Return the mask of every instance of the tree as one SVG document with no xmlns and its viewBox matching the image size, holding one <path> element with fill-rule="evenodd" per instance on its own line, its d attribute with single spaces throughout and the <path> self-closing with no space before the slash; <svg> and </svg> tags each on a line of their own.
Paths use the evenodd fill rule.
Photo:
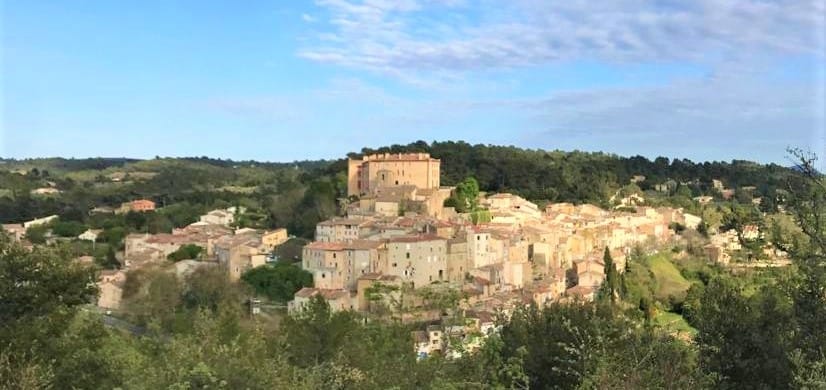
<svg viewBox="0 0 826 390">
<path fill-rule="evenodd" d="M 293 299 L 294 294 L 303 287 L 313 287 L 313 281 L 312 274 L 294 265 L 283 262 L 278 262 L 273 265 L 266 265 L 254 268 L 244 273 L 241 278 L 246 283 L 254 289 L 256 293 L 263 295 L 274 301 L 281 302 L 287 302 Z"/>
<path fill-rule="evenodd" d="M 197 308 L 206 309 L 217 312 L 221 306 L 226 307 L 239 308 L 246 295 L 239 285 L 232 283 L 223 269 L 215 266 L 204 266 L 198 268 L 186 278 L 185 289 L 183 296 L 183 302 L 189 308 Z"/>
<path fill-rule="evenodd" d="M 12 321 L 24 321 L 27 317 L 47 315 L 58 310 L 72 308 L 89 302 L 97 295 L 96 278 L 93 269 L 72 262 L 54 250 L 37 247 L 31 253 L 17 244 L 11 243 L 4 236 L 0 236 L 0 324 Z"/>
<path fill-rule="evenodd" d="M 708 238 L 709 235 L 708 230 L 708 225 L 703 218 L 700 222 L 697 226 L 697 232 L 701 234 L 703 237 Z"/>
<path fill-rule="evenodd" d="M 46 244 L 46 235 L 49 230 L 48 226 L 44 225 L 38 225 L 27 228 L 25 238 L 34 244 Z"/>
<path fill-rule="evenodd" d="M 167 257 L 167 259 L 176 262 L 184 260 L 198 259 L 203 251 L 203 247 L 193 244 L 186 244 L 181 246 L 175 251 L 171 253 Z"/>
<path fill-rule="evenodd" d="M 58 221 L 53 224 L 52 228 L 52 232 L 56 235 L 62 237 L 76 237 L 86 231 L 86 227 L 83 223 L 75 221 Z"/>
<path fill-rule="evenodd" d="M 621 287 L 621 280 L 608 247 L 605 247 L 603 258 L 605 279 L 602 287 L 603 295 L 608 296 L 612 303 L 616 303 L 616 300 L 619 295 Z"/>
<path fill-rule="evenodd" d="M 112 245 L 108 245 L 105 257 L 98 262 L 103 268 L 110 269 L 115 269 L 120 268 L 120 262 L 118 261 L 114 247 Z"/>
<path fill-rule="evenodd" d="M 456 207 L 458 212 L 464 213 L 465 212 L 470 212 L 476 210 L 479 193 L 479 185 L 476 179 L 472 177 L 468 177 L 457 185 L 455 191 Z"/>
<path fill-rule="evenodd" d="M 302 311 L 294 315 L 286 317 L 283 322 L 283 329 L 290 353 L 290 361 L 297 366 L 306 367 L 320 364 L 333 359 L 344 344 L 347 337 L 355 331 L 359 325 L 354 319 L 352 313 L 346 312 L 332 312 L 328 303 L 320 295 L 316 295 L 311 298 Z"/>
<path fill-rule="evenodd" d="M 124 218 L 126 225 L 135 231 L 144 232 L 146 227 L 147 221 L 147 217 L 141 212 L 129 211 Z"/>
<path fill-rule="evenodd" d="M 690 313 L 692 324 L 699 331 L 695 341 L 699 347 L 701 368 L 706 372 L 717 377 L 719 388 L 786 388 L 790 384 L 792 372 L 788 354 L 789 342 L 792 330 L 789 305 L 778 291 L 767 288 L 749 298 L 745 296 L 742 287 L 729 277 L 716 277 L 706 287 L 698 305 Z"/>
<path fill-rule="evenodd" d="M 798 271 L 789 282 L 789 288 L 792 296 L 795 321 L 795 347 L 798 351 L 798 371 L 811 369 L 815 369 L 826 360 L 826 306 L 823 301 L 826 296 L 826 222 L 826 186 L 824 176 L 815 169 L 816 156 L 791 149 L 791 154 L 798 160 L 797 173 L 786 183 L 789 194 L 787 201 L 788 209 L 798 224 L 806 238 L 784 243 Z"/>
</svg>

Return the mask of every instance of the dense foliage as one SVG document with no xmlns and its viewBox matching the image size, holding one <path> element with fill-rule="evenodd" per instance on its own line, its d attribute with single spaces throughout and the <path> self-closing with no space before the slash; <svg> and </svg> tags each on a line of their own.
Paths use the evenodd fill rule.
<svg viewBox="0 0 826 390">
<path fill-rule="evenodd" d="M 242 280 L 252 287 L 256 293 L 275 301 L 285 303 L 293 299 L 294 294 L 303 287 L 313 287 L 313 281 L 312 274 L 300 268 L 299 266 L 281 261 L 274 264 L 257 267 L 246 272 L 242 276 Z"/>
</svg>

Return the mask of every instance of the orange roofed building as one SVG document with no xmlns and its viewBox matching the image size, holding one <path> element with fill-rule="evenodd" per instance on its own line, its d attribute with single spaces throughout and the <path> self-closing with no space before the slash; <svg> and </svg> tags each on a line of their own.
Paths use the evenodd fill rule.
<svg viewBox="0 0 826 390">
<path fill-rule="evenodd" d="M 123 203 L 118 211 L 120 213 L 127 213 L 131 211 L 138 212 L 145 212 L 154 211 L 156 207 L 156 203 L 150 200 L 145 199 L 133 200 L 135 201 L 127 202 Z"/>
<path fill-rule="evenodd" d="M 432 158 L 428 153 L 397 153 L 393 154 L 385 153 L 364 156 L 360 159 L 349 159 L 348 164 L 348 196 L 371 194 L 378 188 L 412 185 L 420 189 L 438 189 L 440 185 L 440 160 Z"/>
</svg>

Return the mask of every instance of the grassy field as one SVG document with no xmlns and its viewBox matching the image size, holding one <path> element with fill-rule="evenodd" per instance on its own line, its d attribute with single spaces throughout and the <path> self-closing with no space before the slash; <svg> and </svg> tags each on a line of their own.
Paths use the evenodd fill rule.
<svg viewBox="0 0 826 390">
<path fill-rule="evenodd" d="M 686 334 L 693 337 L 697 332 L 697 330 L 689 325 L 685 319 L 680 315 L 672 312 L 660 311 L 654 318 L 654 323 L 670 332 L 680 334 Z"/>
<path fill-rule="evenodd" d="M 661 300 L 667 301 L 669 296 L 673 296 L 683 298 L 691 283 L 682 276 L 679 270 L 672 262 L 670 253 L 664 252 L 656 255 L 648 259 L 648 265 L 656 280 L 657 284 L 657 288 L 655 292 L 655 297 Z"/>
</svg>

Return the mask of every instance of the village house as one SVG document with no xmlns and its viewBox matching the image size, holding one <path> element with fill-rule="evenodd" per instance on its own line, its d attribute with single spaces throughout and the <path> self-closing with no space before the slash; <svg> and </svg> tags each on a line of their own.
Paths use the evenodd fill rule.
<svg viewBox="0 0 826 390">
<path fill-rule="evenodd" d="M 221 266 L 226 270 L 230 279 L 234 281 L 239 280 L 242 274 L 250 269 L 266 264 L 267 250 L 261 240 L 261 235 L 256 233 L 247 233 L 223 237 L 217 240 L 214 248 L 218 263 Z"/>
<path fill-rule="evenodd" d="M 125 271 L 121 270 L 103 270 L 100 273 L 97 285 L 99 289 L 99 293 L 97 305 L 102 308 L 114 310 L 118 310 L 120 307 L 123 289 L 123 285 L 126 279 Z"/>
<path fill-rule="evenodd" d="M 120 207 L 116 212 L 120 214 L 124 214 L 130 212 L 145 212 L 154 211 L 156 206 L 155 202 L 145 199 L 141 199 L 128 202 L 122 203 Z"/>
<path fill-rule="evenodd" d="M 346 290 L 336 289 L 325 289 L 305 287 L 295 293 L 294 300 L 288 303 L 288 313 L 294 313 L 303 310 L 312 297 L 319 295 L 329 304 L 331 311 L 336 312 L 350 310 L 354 310 L 354 303 L 350 292 Z"/>
<path fill-rule="evenodd" d="M 102 230 L 98 229 L 89 229 L 79 235 L 77 239 L 88 241 L 95 242 L 99 239 L 98 238 L 102 232 Z"/>
<path fill-rule="evenodd" d="M 234 223 L 235 219 L 235 215 L 226 210 L 213 210 L 204 215 L 200 216 L 199 221 L 203 223 L 229 226 Z"/>
<path fill-rule="evenodd" d="M 481 206 L 489 210 L 493 217 L 491 222 L 496 223 L 502 223 L 510 225 L 522 226 L 530 222 L 536 222 L 541 220 L 542 214 L 537 205 L 513 194 L 505 193 L 500 193 L 488 196 L 480 202 Z"/>
<path fill-rule="evenodd" d="M 287 230 L 283 228 L 273 230 L 269 231 L 265 231 L 262 236 L 262 242 L 267 249 L 267 250 L 271 252 L 275 250 L 275 248 L 281 245 L 286 242 L 289 238 Z"/>
<path fill-rule="evenodd" d="M 699 197 L 694 197 L 693 200 L 699 203 L 699 204 L 704 205 L 708 204 L 712 202 L 714 198 L 711 196 L 697 196 Z"/>
<path fill-rule="evenodd" d="M 40 226 L 47 224 L 58 219 L 58 215 L 50 215 L 50 216 L 34 219 L 23 223 L 23 227 L 26 229 L 33 227 Z"/>
<path fill-rule="evenodd" d="M 390 238 L 387 242 L 387 258 L 381 270 L 382 273 L 399 276 L 403 281 L 411 283 L 415 287 L 422 287 L 434 282 L 447 281 L 447 239 L 433 235 L 414 235 Z"/>
<path fill-rule="evenodd" d="M 344 243 L 332 242 L 315 241 L 303 247 L 302 252 L 302 268 L 307 271 L 313 274 L 314 286 L 324 289 L 344 289 L 345 283 L 342 276 L 342 272 L 339 268 L 339 262 L 344 262 Z"/>
<path fill-rule="evenodd" d="M 423 189 L 429 189 L 440 188 L 440 160 L 431 158 L 428 153 L 385 154 L 364 155 L 361 159 L 348 159 L 348 196 L 358 196 L 372 194 L 378 187 L 392 187 L 410 185 Z"/>
<path fill-rule="evenodd" d="M 704 250 L 710 261 L 721 264 L 725 265 L 729 263 L 731 259 L 730 254 L 726 252 L 724 248 L 720 245 L 711 243 L 704 246 Z"/>
<path fill-rule="evenodd" d="M 316 234 L 315 240 L 322 242 L 345 242 L 354 240 L 360 238 L 361 228 L 369 222 L 367 220 L 346 218 L 334 218 L 329 220 L 318 223 L 316 227 Z"/>
</svg>

